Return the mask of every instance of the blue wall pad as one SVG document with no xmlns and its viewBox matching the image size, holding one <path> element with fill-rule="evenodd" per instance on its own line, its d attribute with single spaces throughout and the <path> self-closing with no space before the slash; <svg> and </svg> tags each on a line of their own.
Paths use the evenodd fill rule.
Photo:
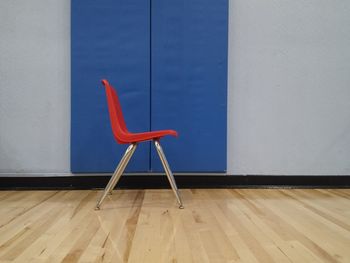
<svg viewBox="0 0 350 263">
<path fill-rule="evenodd" d="M 71 4 L 71 110 L 71 171 L 77 173 L 110 172 L 114 170 L 126 147 L 115 143 L 110 126 L 105 93 L 99 80 L 106 78 L 118 91 L 129 131 L 148 131 L 150 127 L 150 0 L 73 0 Z M 128 166 L 127 171 L 148 171 L 150 160 L 148 143 L 143 143 L 138 148 Z"/>
<path fill-rule="evenodd" d="M 174 172 L 222 172 L 226 171 L 227 93 L 227 58 L 228 24 L 228 0 L 194 0 L 184 1 L 162 0 L 151 0 L 151 125 L 151 129 L 176 129 L 180 135 L 178 139 L 168 138 L 163 140 L 163 146 L 170 165 Z M 161 164 L 156 153 L 152 150 L 151 165 L 153 171 L 162 171 Z"/>
</svg>

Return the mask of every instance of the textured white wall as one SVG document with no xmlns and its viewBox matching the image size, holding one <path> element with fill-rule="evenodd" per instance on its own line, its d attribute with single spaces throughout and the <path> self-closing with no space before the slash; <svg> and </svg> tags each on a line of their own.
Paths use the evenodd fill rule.
<svg viewBox="0 0 350 263">
<path fill-rule="evenodd" d="M 0 0 L 0 173 L 64 173 L 69 172 L 70 118 L 70 0 Z"/>
<path fill-rule="evenodd" d="M 350 174 L 350 1 L 308 0 L 264 0 L 230 0 L 229 64 L 228 165 L 228 174 L 269 174 L 292 175 L 327 174 L 331 175 Z"/>
<path fill-rule="evenodd" d="M 313 0 L 285 1 L 267 0 L 230 0 L 229 63 L 228 174 L 350 174 L 350 1 Z M 70 0 L 0 0 L 0 174 L 15 173 L 27 174 L 34 173 L 69 173 L 70 93 Z"/>
</svg>

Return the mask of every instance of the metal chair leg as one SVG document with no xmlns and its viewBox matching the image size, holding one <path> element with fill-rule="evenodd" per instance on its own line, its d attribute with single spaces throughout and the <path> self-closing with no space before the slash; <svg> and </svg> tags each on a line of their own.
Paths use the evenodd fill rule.
<svg viewBox="0 0 350 263">
<path fill-rule="evenodd" d="M 102 195 L 96 205 L 95 210 L 99 210 L 101 205 L 108 194 L 112 191 L 119 180 L 125 169 L 128 163 L 137 147 L 137 143 L 134 143 L 129 146 L 125 152 L 116 169 L 110 180 L 107 185 Z"/>
<path fill-rule="evenodd" d="M 179 204 L 179 208 L 182 209 L 184 208 L 183 205 L 176 183 L 172 172 L 170 168 L 164 153 L 162 148 L 158 140 L 154 140 L 154 144 L 159 156 L 165 171 L 171 186 L 174 193 Z"/>
</svg>

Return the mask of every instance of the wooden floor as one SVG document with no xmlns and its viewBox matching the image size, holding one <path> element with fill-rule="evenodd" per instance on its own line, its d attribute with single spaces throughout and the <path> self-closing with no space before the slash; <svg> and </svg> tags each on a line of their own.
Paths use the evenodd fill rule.
<svg viewBox="0 0 350 263">
<path fill-rule="evenodd" d="M 350 190 L 304 190 L 258 189 L 224 190 L 181 190 L 186 208 L 182 210 L 177 208 L 174 196 L 170 190 L 130 190 L 116 191 L 108 198 L 100 211 L 94 211 L 94 203 L 102 191 L 0 191 L 0 262 L 156 262 L 303 262 L 350 262 Z"/>
</svg>

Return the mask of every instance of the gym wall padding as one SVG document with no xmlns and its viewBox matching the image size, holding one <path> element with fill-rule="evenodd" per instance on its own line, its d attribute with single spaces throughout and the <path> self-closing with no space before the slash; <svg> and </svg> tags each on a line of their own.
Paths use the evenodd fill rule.
<svg viewBox="0 0 350 263">
<path fill-rule="evenodd" d="M 152 62 L 151 75 L 152 84 L 151 109 L 151 129 L 160 129 L 171 127 L 179 132 L 179 138 L 175 140 L 171 138 L 163 140 L 164 149 L 173 170 L 180 172 L 222 172 L 226 170 L 227 94 L 227 46 L 228 24 L 228 0 L 192 0 L 188 1 L 152 0 L 151 33 Z M 152 170 L 158 171 L 163 169 L 154 150 L 152 156 Z"/>
<path fill-rule="evenodd" d="M 110 126 L 105 92 L 100 82 L 102 78 L 108 79 L 118 91 L 128 128 L 132 131 L 145 131 L 150 130 L 150 2 L 146 0 L 104 0 L 100 1 L 92 0 L 73 0 L 71 4 L 71 153 L 71 172 L 78 173 L 110 172 L 114 170 L 126 147 L 115 143 Z M 126 171 L 148 171 L 150 160 L 149 153 L 149 143 L 145 143 L 139 146 L 128 166 Z"/>
<path fill-rule="evenodd" d="M 71 165 L 72 172 L 79 173 L 110 172 L 114 170 L 126 147 L 115 143 L 110 126 L 105 94 L 99 82 L 104 77 L 118 90 L 128 129 L 132 132 L 166 129 L 176 129 L 179 133 L 179 138 L 165 138 L 161 141 L 173 172 L 226 172 L 227 65 L 228 0 L 190 0 L 186 1 L 152 0 L 143 1 L 139 0 L 103 0 L 99 1 L 85 0 L 73 0 L 72 5 L 72 46 Z M 149 143 L 140 143 L 126 171 L 132 172 L 163 171 L 161 164 L 155 152 Z"/>
</svg>

